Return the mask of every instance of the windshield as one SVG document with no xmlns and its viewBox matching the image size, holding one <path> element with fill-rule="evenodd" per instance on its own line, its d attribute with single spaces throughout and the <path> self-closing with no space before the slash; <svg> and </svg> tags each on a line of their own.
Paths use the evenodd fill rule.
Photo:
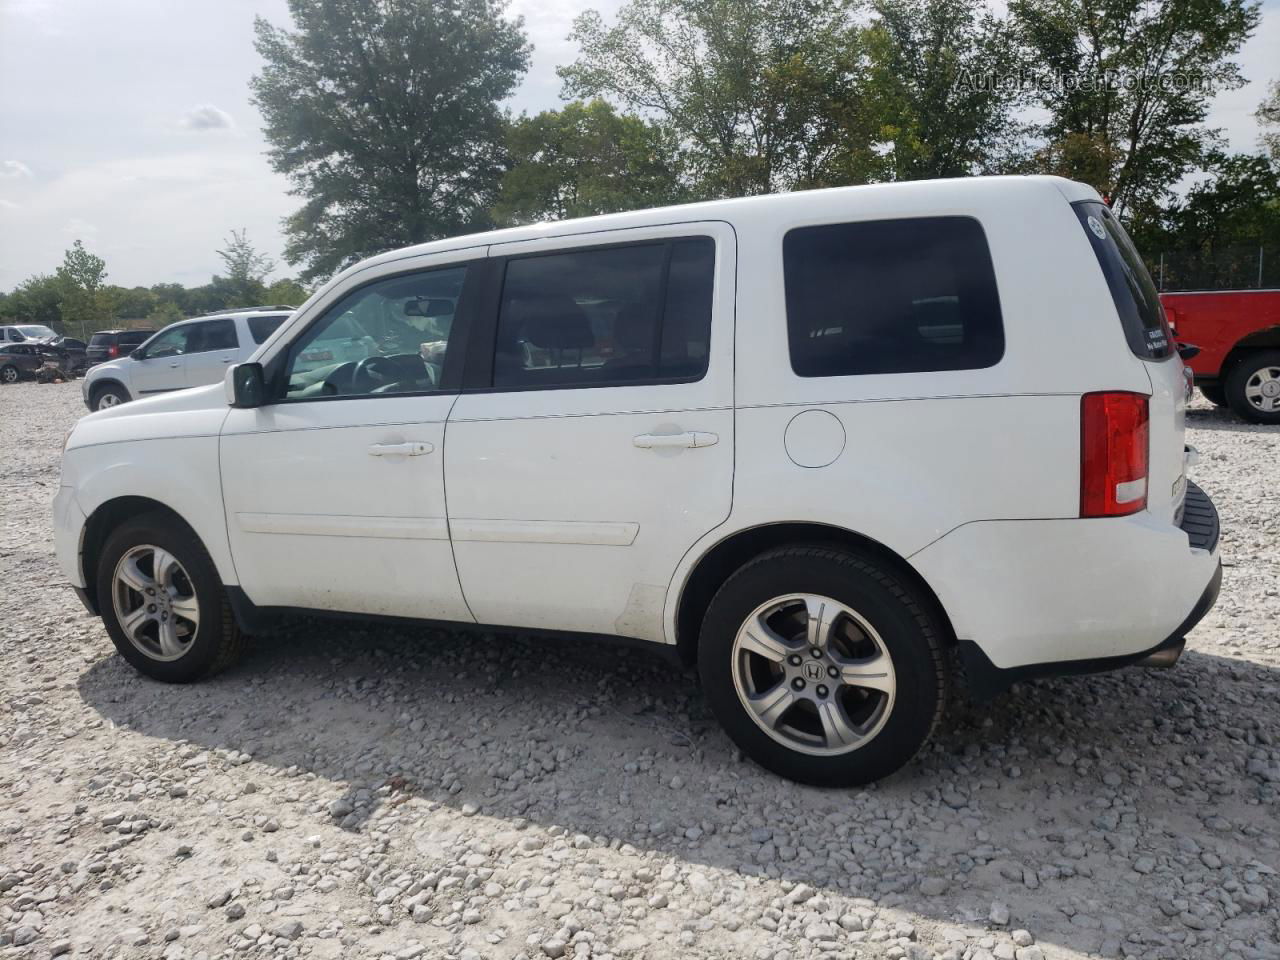
<svg viewBox="0 0 1280 960">
<path fill-rule="evenodd" d="M 29 339 L 41 339 L 50 338 L 56 336 L 55 332 L 52 328 L 42 325 L 19 325 L 15 328 Z"/>
</svg>

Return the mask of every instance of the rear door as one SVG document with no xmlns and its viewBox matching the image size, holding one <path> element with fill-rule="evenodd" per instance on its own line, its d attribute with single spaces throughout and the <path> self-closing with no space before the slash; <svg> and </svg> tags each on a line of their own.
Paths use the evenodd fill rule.
<svg viewBox="0 0 1280 960">
<path fill-rule="evenodd" d="M 734 439 L 733 378 L 734 237 L 723 223 L 695 223 L 517 243 L 491 248 L 486 330 L 475 340 L 467 386 L 448 418 L 446 467 L 450 531 L 464 595 L 478 622 L 661 639 L 664 602 L 673 572 L 690 545 L 727 518 L 732 498 Z"/>
<path fill-rule="evenodd" d="M 1185 492 L 1185 412 L 1190 380 L 1186 377 L 1157 290 L 1138 251 L 1113 213 L 1100 201 L 1082 201 L 1073 205 L 1105 276 L 1131 351 L 1141 360 L 1150 381 L 1148 510 L 1171 522 L 1181 506 Z"/>
<path fill-rule="evenodd" d="M 194 323 L 186 357 L 186 385 L 190 387 L 205 385 L 222 381 L 227 368 L 241 358 L 239 338 L 235 320 L 231 318 L 217 318 Z"/>
</svg>

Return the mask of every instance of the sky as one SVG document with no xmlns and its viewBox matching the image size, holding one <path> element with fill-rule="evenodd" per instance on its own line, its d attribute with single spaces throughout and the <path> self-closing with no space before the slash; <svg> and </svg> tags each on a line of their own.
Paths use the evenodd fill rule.
<svg viewBox="0 0 1280 960">
<path fill-rule="evenodd" d="M 292 272 L 282 259 L 281 219 L 301 204 L 267 162 L 260 118 L 250 103 L 248 81 L 261 65 L 252 45 L 255 14 L 281 26 L 288 21 L 286 0 L 0 0 L 0 291 L 35 273 L 52 273 L 75 238 L 107 261 L 108 281 L 126 286 L 171 282 L 201 285 L 222 265 L 215 252 L 233 229 L 246 229 L 251 243 L 278 260 L 277 279 Z M 554 67 L 574 60 L 575 46 L 566 39 L 574 16 L 590 6 L 611 17 L 621 0 L 512 0 L 510 13 L 522 16 L 534 50 L 530 72 L 508 105 L 517 112 L 554 108 L 559 102 L 560 85 Z M 1258 129 L 1253 115 L 1270 79 L 1280 79 L 1280 0 L 1266 0 L 1261 26 L 1238 58 L 1249 85 L 1217 97 L 1208 123 L 1222 128 L 1233 150 L 1255 150 Z"/>
</svg>

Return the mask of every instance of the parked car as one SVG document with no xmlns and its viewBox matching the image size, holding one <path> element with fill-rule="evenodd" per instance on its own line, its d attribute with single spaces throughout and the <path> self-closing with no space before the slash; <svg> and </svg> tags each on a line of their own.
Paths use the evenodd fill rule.
<svg viewBox="0 0 1280 960">
<path fill-rule="evenodd" d="M 53 329 L 45 325 L 33 324 L 21 324 L 17 325 L 6 325 L 0 326 L 0 343 L 24 342 L 30 340 L 40 340 L 56 338 L 57 334 Z"/>
<path fill-rule="evenodd" d="M 96 332 L 91 337 L 87 347 L 87 364 L 91 367 L 104 362 L 126 356 L 156 333 L 155 329 L 116 329 Z"/>
<path fill-rule="evenodd" d="M 233 662 L 248 634 L 284 610 L 469 623 L 651 641 L 697 664 L 711 708 L 742 751 L 773 771 L 813 784 L 863 784 L 900 768 L 936 729 L 960 660 L 972 688 L 987 693 L 1017 678 L 1176 662 L 1186 634 L 1215 602 L 1221 575 L 1214 505 L 1187 477 L 1183 419 L 1189 387 L 1149 276 L 1124 231 L 1093 189 L 1058 178 L 964 179 L 820 190 L 620 214 L 439 241 L 368 259 L 338 276 L 218 385 L 105 410 L 82 419 L 68 437 L 54 514 L 60 568 L 131 665 L 157 680 L 193 682 Z"/>
<path fill-rule="evenodd" d="M 66 373 L 73 376 L 83 373 L 87 368 L 87 347 L 84 342 L 75 338 L 57 336 L 51 340 L 39 341 L 36 345 L 43 358 L 55 364 Z"/>
<path fill-rule="evenodd" d="M 1259 423 L 1280 424 L 1280 289 L 1165 293 L 1160 295 L 1177 342 L 1199 347 L 1200 352 L 1189 359 L 1195 382 L 1207 399 L 1219 406 L 1227 406 L 1244 419 Z"/>
<path fill-rule="evenodd" d="M 43 365 L 44 359 L 37 347 L 33 344 L 25 343 L 0 343 L 0 383 L 11 384 L 31 375 Z"/>
<path fill-rule="evenodd" d="M 287 313 L 264 313 L 255 309 L 208 316 L 171 324 L 122 357 L 93 366 L 85 376 L 82 386 L 83 399 L 91 410 L 100 410 L 141 397 L 222 381 L 228 365 L 248 358 L 287 317 Z"/>
</svg>

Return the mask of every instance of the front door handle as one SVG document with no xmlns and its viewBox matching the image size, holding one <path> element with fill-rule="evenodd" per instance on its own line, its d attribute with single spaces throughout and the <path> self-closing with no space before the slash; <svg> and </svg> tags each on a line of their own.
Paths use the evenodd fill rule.
<svg viewBox="0 0 1280 960">
<path fill-rule="evenodd" d="M 378 457 L 387 456 L 420 456 L 433 452 L 435 446 L 428 442 L 414 441 L 410 442 L 385 444 L 373 444 L 369 446 L 368 453 L 372 456 Z"/>
<path fill-rule="evenodd" d="M 686 432 L 675 434 L 642 434 L 634 437 L 633 442 L 636 447 L 643 449 L 676 448 L 699 448 L 715 445 L 719 439 L 717 434 L 708 432 Z"/>
</svg>

